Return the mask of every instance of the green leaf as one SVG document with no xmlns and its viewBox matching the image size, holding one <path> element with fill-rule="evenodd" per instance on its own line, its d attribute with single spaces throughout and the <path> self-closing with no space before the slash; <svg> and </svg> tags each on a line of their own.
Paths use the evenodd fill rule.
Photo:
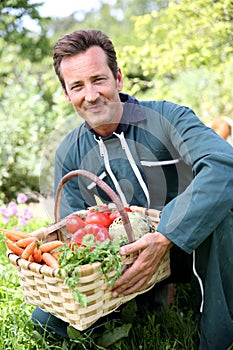
<svg viewBox="0 0 233 350">
<path fill-rule="evenodd" d="M 132 326 L 132 324 L 124 324 L 123 326 L 117 327 L 113 329 L 114 330 L 107 333 L 104 333 L 103 336 L 98 339 L 97 344 L 104 347 L 107 347 L 113 344 L 123 338 L 128 337 L 129 332 Z"/>
<path fill-rule="evenodd" d="M 81 332 L 76 329 L 72 326 L 68 326 L 67 329 L 67 331 L 69 338 L 76 340 L 80 339 L 81 337 L 82 339 L 82 335 Z"/>
<path fill-rule="evenodd" d="M 120 244 L 109 240 L 102 242 L 95 242 L 96 247 L 93 249 L 93 242 L 85 242 L 87 246 L 78 247 L 74 245 L 71 250 L 70 245 L 66 244 L 59 248 L 59 252 L 60 252 L 58 261 L 61 268 L 59 271 L 59 275 L 61 275 L 61 269 L 65 272 L 66 276 L 64 282 L 69 288 L 72 291 L 74 299 L 75 300 L 80 303 L 81 306 L 86 307 L 88 302 L 88 299 L 85 294 L 80 292 L 77 287 L 79 280 L 79 268 L 86 264 L 91 264 L 94 262 L 101 262 L 100 269 L 103 273 L 109 286 L 112 286 L 117 278 L 121 275 L 122 268 L 121 255 L 118 253 L 120 248 Z M 114 276 L 109 277 L 109 272 L 114 269 L 115 273 Z"/>
</svg>

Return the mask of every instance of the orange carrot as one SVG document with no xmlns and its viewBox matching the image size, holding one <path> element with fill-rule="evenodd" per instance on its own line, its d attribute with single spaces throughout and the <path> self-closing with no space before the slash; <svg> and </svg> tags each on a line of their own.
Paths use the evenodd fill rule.
<svg viewBox="0 0 233 350">
<path fill-rule="evenodd" d="M 58 256 L 59 252 L 57 251 L 53 251 L 52 253 L 51 251 L 51 255 L 57 260 L 58 260 Z"/>
<path fill-rule="evenodd" d="M 16 244 L 18 247 L 25 248 L 31 243 L 34 242 L 38 242 L 38 239 L 35 237 L 26 237 L 28 238 L 23 238 L 17 241 Z"/>
<path fill-rule="evenodd" d="M 33 258 L 36 263 L 41 263 L 42 259 L 42 254 L 41 250 L 36 248 L 32 254 Z"/>
<path fill-rule="evenodd" d="M 52 254 L 46 252 L 42 254 L 42 258 L 46 265 L 50 266 L 48 267 L 58 268 L 59 266 L 58 262 L 57 261 L 52 255 Z"/>
<path fill-rule="evenodd" d="M 13 242 L 17 242 L 20 238 L 16 235 L 10 232 L 6 232 L 8 233 L 5 233 L 5 237 Z"/>
<path fill-rule="evenodd" d="M 30 255 L 28 259 L 29 262 L 35 262 L 35 259 L 34 261 L 33 255 Z"/>
<path fill-rule="evenodd" d="M 29 236 L 28 234 L 16 231 L 1 229 L 0 230 L 1 231 L 5 234 L 5 237 L 14 242 L 18 241 L 19 239 L 26 238 Z"/>
<path fill-rule="evenodd" d="M 34 241 L 32 242 L 24 249 L 22 254 L 21 257 L 26 260 L 27 260 L 34 251 L 37 246 L 37 242 Z"/>
<path fill-rule="evenodd" d="M 40 248 L 43 254 L 44 253 L 51 252 L 53 250 L 63 245 L 63 242 L 62 242 L 58 240 L 54 240 L 56 241 L 47 242 L 40 245 Z"/>
<path fill-rule="evenodd" d="M 23 254 L 23 249 L 8 241 L 5 242 L 9 250 L 10 250 L 15 254 L 19 256 L 21 256 L 22 252 Z"/>
</svg>

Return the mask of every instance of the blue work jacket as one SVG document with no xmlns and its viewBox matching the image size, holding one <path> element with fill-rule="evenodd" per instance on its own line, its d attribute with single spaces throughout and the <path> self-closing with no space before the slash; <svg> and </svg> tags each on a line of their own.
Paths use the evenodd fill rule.
<svg viewBox="0 0 233 350">
<path fill-rule="evenodd" d="M 176 245 L 188 253 L 196 249 L 215 229 L 233 207 L 233 148 L 211 129 L 204 125 L 190 108 L 165 101 L 138 101 L 125 94 L 120 94 L 121 100 L 124 104 L 124 110 L 121 122 L 114 133 L 104 139 L 92 131 L 85 122 L 68 134 L 61 143 L 57 150 L 55 160 L 55 190 L 63 176 L 72 170 L 85 169 L 99 176 L 118 193 L 117 186 L 119 186 L 125 201 L 131 205 L 137 205 L 162 210 L 158 231 L 162 233 Z M 61 205 L 61 216 L 63 217 L 74 211 L 83 209 L 96 204 L 96 196 L 104 202 L 112 201 L 106 194 L 87 178 L 78 177 L 69 181 L 64 187 Z"/>
</svg>

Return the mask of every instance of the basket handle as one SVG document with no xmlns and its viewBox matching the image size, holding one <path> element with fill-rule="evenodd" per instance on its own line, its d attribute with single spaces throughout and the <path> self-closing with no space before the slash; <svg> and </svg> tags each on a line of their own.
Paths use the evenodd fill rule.
<svg viewBox="0 0 233 350">
<path fill-rule="evenodd" d="M 62 195 L 62 191 L 64 186 L 66 182 L 75 177 L 79 176 L 83 176 L 87 178 L 96 183 L 111 199 L 115 203 L 118 210 L 122 218 L 122 222 L 125 230 L 127 234 L 128 240 L 131 244 L 135 239 L 131 224 L 127 213 L 121 201 L 116 193 L 103 181 L 99 177 L 92 173 L 88 171 L 79 169 L 80 170 L 75 170 L 71 171 L 64 176 L 63 176 L 58 185 L 55 201 L 55 207 L 54 211 L 55 221 L 56 222 L 60 221 L 60 204 Z"/>
</svg>

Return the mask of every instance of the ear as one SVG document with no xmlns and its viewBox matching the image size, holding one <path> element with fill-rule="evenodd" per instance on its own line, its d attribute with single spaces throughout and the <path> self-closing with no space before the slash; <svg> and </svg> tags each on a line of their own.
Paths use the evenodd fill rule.
<svg viewBox="0 0 233 350">
<path fill-rule="evenodd" d="M 123 76 L 120 68 L 118 68 L 117 77 L 117 85 L 118 91 L 121 91 L 123 87 Z"/>
<path fill-rule="evenodd" d="M 67 101 L 67 102 L 71 104 L 72 102 L 65 88 L 63 86 L 62 89 L 65 97 Z"/>
</svg>

